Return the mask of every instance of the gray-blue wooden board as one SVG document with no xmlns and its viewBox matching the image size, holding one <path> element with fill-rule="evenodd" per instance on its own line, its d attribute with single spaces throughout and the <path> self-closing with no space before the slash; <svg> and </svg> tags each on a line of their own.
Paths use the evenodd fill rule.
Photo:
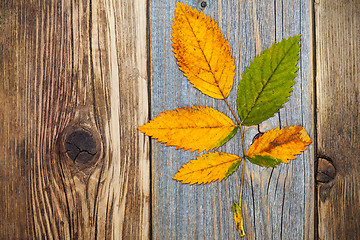
<svg viewBox="0 0 360 240">
<path fill-rule="evenodd" d="M 313 136 L 313 89 L 311 39 L 311 1 L 293 0 L 276 0 L 272 1 L 254 0 L 238 0 L 206 1 L 207 7 L 201 8 L 201 0 L 184 1 L 213 17 L 219 24 L 226 39 L 228 39 L 235 59 L 236 71 L 233 88 L 228 99 L 231 105 L 236 109 L 236 92 L 238 83 L 241 79 L 241 74 L 255 56 L 274 42 L 301 33 L 301 49 L 298 75 L 292 97 L 279 114 L 261 124 L 260 130 L 265 131 L 278 126 L 301 125 Z M 231 208 L 233 201 L 237 201 L 239 197 L 241 168 L 226 180 L 205 185 L 194 185 L 182 184 L 172 179 L 182 165 L 200 155 L 196 152 L 178 150 L 152 140 L 152 230 L 154 239 L 240 239 L 239 235 L 235 228 Z M 311 144 L 308 149 L 294 160 L 273 169 L 262 168 L 247 162 L 246 167 L 243 198 L 243 203 L 246 239 L 312 239 L 314 234 L 314 175 L 313 147 Z M 171 26 L 177 1 L 151 0 L 150 5 L 150 72 L 151 84 L 150 88 L 152 117 L 158 116 L 160 112 L 186 106 L 210 106 L 232 117 L 226 105 L 223 101 L 213 99 L 203 94 L 192 86 L 179 70 L 172 52 L 171 41 Z M 237 135 L 218 150 L 240 155 L 242 154 L 240 134 Z M 248 148 L 258 130 L 257 126 L 245 128 L 246 148 Z"/>
</svg>

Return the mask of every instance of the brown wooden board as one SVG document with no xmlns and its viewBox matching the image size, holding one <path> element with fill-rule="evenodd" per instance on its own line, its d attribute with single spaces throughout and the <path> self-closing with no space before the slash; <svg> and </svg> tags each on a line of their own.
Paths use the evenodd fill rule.
<svg viewBox="0 0 360 240">
<path fill-rule="evenodd" d="M 43 1 L 43 0 L 0 1 L 0 140 L 0 239 L 141 239 L 149 237 L 150 221 L 150 172 L 148 140 L 136 128 L 147 121 L 148 112 L 146 50 L 146 0 L 126 1 Z"/>
<path fill-rule="evenodd" d="M 319 162 L 317 179 L 320 180 L 317 194 L 318 216 L 318 231 L 319 239 L 359 239 L 360 229 L 360 146 L 360 129 L 359 106 L 360 98 L 359 94 L 360 88 L 360 0 L 316 0 L 315 4 L 316 58 L 317 132 L 317 152 L 320 157 Z"/>
<path fill-rule="evenodd" d="M 242 73 L 256 55 L 276 41 L 298 34 L 302 34 L 301 41 L 300 68 L 292 97 L 280 114 L 281 126 L 302 124 L 312 137 L 313 135 L 313 84 L 310 1 L 291 0 L 287 1 L 237 0 L 205 1 L 207 6 L 202 9 L 200 0 L 183 1 L 215 18 L 231 46 L 237 67 L 234 86 L 228 100 L 235 110 L 236 90 Z M 179 183 L 172 179 L 180 167 L 200 154 L 180 151 L 152 140 L 152 226 L 154 239 L 239 239 L 230 209 L 233 202 L 239 199 L 240 177 L 241 170 L 224 181 L 200 186 Z M 314 183 L 313 144 L 310 148 L 295 160 L 274 169 L 266 169 L 247 163 L 244 190 L 244 214 L 246 239 L 312 239 L 314 235 Z M 210 106 L 232 117 L 225 103 L 206 96 L 194 89 L 178 68 L 171 48 L 171 27 L 176 1 L 151 0 L 150 5 L 150 45 L 151 113 L 152 117 L 158 116 L 160 112 L 186 106 Z M 234 154 L 242 154 L 240 135 L 237 135 L 219 150 Z M 261 132 L 279 126 L 279 116 L 277 115 L 260 126 Z M 257 127 L 245 128 L 246 148 L 248 148 L 257 131 Z"/>
</svg>

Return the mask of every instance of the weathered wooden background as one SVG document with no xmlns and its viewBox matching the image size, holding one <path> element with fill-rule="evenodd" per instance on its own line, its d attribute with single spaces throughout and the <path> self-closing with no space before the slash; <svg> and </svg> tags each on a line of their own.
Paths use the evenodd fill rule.
<svg viewBox="0 0 360 240">
<path fill-rule="evenodd" d="M 230 43 L 237 68 L 233 88 L 228 100 L 232 106 L 236 107 L 236 89 L 242 73 L 256 55 L 266 48 L 270 47 L 274 41 L 297 34 L 302 34 L 300 68 L 293 95 L 279 115 L 261 124 L 260 130 L 264 131 L 282 125 L 303 125 L 309 133 L 313 136 L 313 84 L 312 75 L 310 1 L 207 1 L 207 6 L 202 10 L 216 19 Z M 231 205 L 239 199 L 240 171 L 226 181 L 217 182 L 203 186 L 184 185 L 171 179 L 180 167 L 196 157 L 198 153 L 182 152 L 152 141 L 152 206 L 153 238 L 159 239 L 237 239 L 239 235 L 234 226 Z M 279 239 L 283 238 L 294 239 L 311 239 L 314 231 L 314 170 L 313 145 L 307 151 L 289 164 L 273 169 L 268 169 L 247 164 L 244 189 L 244 213 L 245 229 L 248 239 Z M 225 103 L 206 96 L 192 86 L 177 67 L 172 51 L 170 36 L 172 19 L 176 1 L 151 1 L 150 6 L 150 17 L 151 23 L 150 36 L 151 112 L 154 117 L 160 112 L 178 107 L 195 105 L 210 106 L 230 116 L 232 116 Z M 241 139 L 239 134 L 219 150 L 234 154 L 241 155 Z M 257 127 L 245 128 L 247 149 L 257 131 Z M 201 1 L 187 1 L 189 5 L 201 9 Z"/>
<path fill-rule="evenodd" d="M 21 1 L 1 1 L 1 127 L 0 190 L 1 208 L 0 235 L 2 239 L 92 239 L 119 238 L 130 239 L 134 237 L 147 238 L 150 233 L 150 169 L 148 139 L 138 132 L 136 127 L 148 119 L 147 79 L 146 24 L 146 1 Z"/>
<path fill-rule="evenodd" d="M 330 160 L 331 164 L 319 158 L 318 170 L 323 171 L 329 176 L 331 180 L 335 174 L 334 180 L 323 183 L 319 183 L 317 191 L 318 224 L 317 228 L 319 239 L 360 239 L 360 233 L 360 114 L 360 66 L 360 0 L 322 0 L 315 2 L 315 38 L 316 52 L 314 65 L 316 66 L 316 109 L 317 155 L 324 156 Z"/>
<path fill-rule="evenodd" d="M 183 106 L 211 106 L 230 116 L 223 102 L 205 96 L 192 87 L 178 68 L 172 53 L 170 35 L 176 0 L 150 0 L 79 0 L 2 0 L 0 7 L 0 147 L 0 239 L 239 239 L 230 210 L 233 201 L 239 198 L 240 172 L 219 183 L 197 186 L 183 185 L 171 179 L 182 165 L 195 157 L 197 153 L 183 152 L 148 139 L 136 129 L 161 112 Z M 237 68 L 234 87 L 229 98 L 229 103 L 235 106 L 237 84 L 241 79 L 241 73 L 254 57 L 274 42 L 296 34 L 301 34 L 300 68 L 292 97 L 279 114 L 262 124 L 259 129 L 263 131 L 279 126 L 302 124 L 315 142 L 295 160 L 274 169 L 265 169 L 247 164 L 244 191 L 244 214 L 246 239 L 357 239 L 360 233 L 360 144 L 359 95 L 360 83 L 360 0 L 183 0 L 216 19 L 231 46 Z M 237 136 L 220 149 L 227 152 L 237 154 L 241 151 L 240 138 Z M 258 127 L 245 128 L 246 144 L 249 147 Z"/>
</svg>

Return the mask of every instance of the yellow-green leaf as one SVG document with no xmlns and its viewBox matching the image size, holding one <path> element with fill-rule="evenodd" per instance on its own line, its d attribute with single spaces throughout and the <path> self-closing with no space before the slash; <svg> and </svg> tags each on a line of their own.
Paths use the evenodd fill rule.
<svg viewBox="0 0 360 240">
<path fill-rule="evenodd" d="M 238 168 L 240 164 L 240 161 L 236 161 L 238 162 L 233 163 L 229 168 L 225 175 L 225 179 L 226 179 L 235 172 Z"/>
<path fill-rule="evenodd" d="M 236 228 L 238 231 L 240 235 L 240 237 L 244 237 L 245 235 L 245 233 L 243 225 L 243 218 L 241 206 L 241 202 L 240 201 L 238 205 L 235 201 L 231 209 L 234 213 L 234 219 Z"/>
<path fill-rule="evenodd" d="M 175 176 L 174 179 L 183 183 L 188 183 L 192 184 L 197 183 L 197 184 L 208 183 L 218 180 L 219 182 L 225 178 L 225 176 L 229 169 L 233 164 L 241 161 L 241 158 L 238 156 L 221 152 L 211 152 L 200 157 L 199 156 L 196 160 L 192 160 L 187 164 L 182 167 Z"/>
<path fill-rule="evenodd" d="M 280 165 L 282 162 L 280 159 L 274 158 L 270 156 L 266 155 L 267 156 L 258 155 L 256 155 L 252 157 L 247 157 L 248 160 L 252 163 L 258 165 L 262 167 L 268 167 L 266 168 L 272 167 L 276 167 L 276 165 Z"/>
<path fill-rule="evenodd" d="M 165 111 L 165 113 L 160 113 L 160 117 L 156 117 L 151 121 L 138 129 L 145 134 L 154 138 L 168 146 L 175 146 L 179 149 L 183 148 L 184 151 L 189 149 L 192 151 L 198 150 L 200 152 L 204 150 L 210 150 L 221 146 L 236 134 L 238 127 L 232 120 L 222 113 L 212 108 L 199 106 L 201 107 L 185 107 L 170 111 Z"/>
<path fill-rule="evenodd" d="M 250 147 L 247 152 L 247 157 L 251 158 L 255 156 L 269 156 L 273 158 L 278 159 L 287 164 L 289 159 L 295 159 L 298 154 L 305 150 L 307 145 L 311 144 L 312 141 L 304 128 L 300 126 L 292 126 L 279 129 L 280 127 L 266 132 L 261 136 L 257 139 L 254 142 Z"/>
<path fill-rule="evenodd" d="M 229 44 L 221 33 L 220 29 L 215 21 L 211 18 L 205 15 L 204 13 L 192 8 L 185 4 L 178 2 L 175 12 L 175 17 L 173 20 L 172 31 L 173 51 L 177 60 L 180 68 L 191 83 L 204 94 L 217 99 L 223 99 L 227 98 L 232 88 L 233 82 L 235 66 Z"/>
</svg>

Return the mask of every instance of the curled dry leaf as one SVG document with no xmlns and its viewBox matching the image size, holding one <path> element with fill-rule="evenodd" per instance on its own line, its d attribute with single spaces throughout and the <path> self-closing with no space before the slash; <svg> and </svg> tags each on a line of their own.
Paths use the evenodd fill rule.
<svg viewBox="0 0 360 240">
<path fill-rule="evenodd" d="M 223 99 L 227 98 L 232 88 L 233 83 L 235 66 L 229 44 L 221 33 L 220 29 L 213 19 L 205 15 L 204 13 L 190 7 L 186 4 L 178 2 L 175 11 L 175 17 L 173 20 L 172 31 L 173 51 L 177 60 L 180 68 L 191 83 L 204 94 L 217 99 Z"/>
<path fill-rule="evenodd" d="M 219 182 L 225 178 L 230 168 L 235 164 L 240 162 L 241 158 L 238 156 L 221 152 L 211 152 L 200 157 L 199 156 L 196 160 L 192 160 L 181 168 L 175 176 L 174 179 L 183 183 L 188 183 L 192 184 L 196 183 L 200 184 L 213 182 L 219 179 Z"/>
<path fill-rule="evenodd" d="M 191 149 L 191 151 L 197 150 L 200 152 L 204 150 L 210 150 L 221 146 L 236 134 L 238 127 L 232 120 L 222 113 L 210 107 L 190 107 L 178 108 L 177 110 L 167 111 L 164 113 L 160 113 L 160 117 L 156 117 L 151 121 L 138 129 L 145 134 L 154 138 L 168 146 L 175 146 L 179 149 L 183 148 L 185 150 Z"/>
<path fill-rule="evenodd" d="M 244 237 L 245 235 L 245 233 L 243 223 L 243 218 L 241 206 L 241 202 L 240 201 L 238 205 L 235 201 L 231 209 L 234 213 L 234 219 L 236 228 L 238 231 L 240 235 L 240 237 Z"/>
<path fill-rule="evenodd" d="M 295 159 L 297 155 L 306 150 L 306 146 L 310 144 L 312 141 L 304 128 L 300 126 L 291 126 L 289 127 L 281 128 L 279 127 L 275 129 L 265 132 L 262 136 L 255 140 L 253 144 L 250 147 L 247 152 L 247 157 L 252 158 L 258 156 L 268 156 L 274 159 L 282 160 L 280 161 L 288 164 L 288 160 Z"/>
</svg>

